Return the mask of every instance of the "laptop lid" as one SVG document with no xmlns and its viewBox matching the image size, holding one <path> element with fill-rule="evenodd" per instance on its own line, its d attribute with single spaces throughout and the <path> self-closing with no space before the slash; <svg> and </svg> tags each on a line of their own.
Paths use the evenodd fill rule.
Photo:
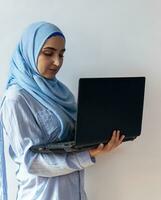
<svg viewBox="0 0 161 200">
<path fill-rule="evenodd" d="M 76 126 L 76 137 L 75 135 L 76 146 L 79 147 L 90 145 L 98 144 L 103 142 L 107 142 L 111 138 L 113 130 L 120 130 L 125 136 L 124 141 L 130 140 L 134 139 L 141 134 L 141 130 L 143 110 L 144 95 L 145 81 L 145 77 L 114 77 L 112 78 L 80 78 L 79 82 L 78 101 L 77 121 Z"/>
</svg>

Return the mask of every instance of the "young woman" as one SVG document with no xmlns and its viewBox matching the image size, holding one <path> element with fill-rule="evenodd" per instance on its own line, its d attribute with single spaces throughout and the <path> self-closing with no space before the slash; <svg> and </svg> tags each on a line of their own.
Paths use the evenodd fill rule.
<svg viewBox="0 0 161 200">
<path fill-rule="evenodd" d="M 3 156 L 3 134 L 6 133 L 9 139 L 9 154 L 17 166 L 16 176 L 18 185 L 17 200 L 86 200 L 87 198 L 84 189 L 84 169 L 95 163 L 95 157 L 101 154 L 106 153 L 121 144 L 124 136 L 120 136 L 119 131 L 114 131 L 111 139 L 107 145 L 99 145 L 98 148 L 87 151 L 75 153 L 65 153 L 61 154 L 55 153 L 49 154 L 35 153 L 30 150 L 30 147 L 37 144 L 60 141 L 66 138 L 71 139 L 76 117 L 76 104 L 73 95 L 65 85 L 56 78 L 56 75 L 62 66 L 65 49 L 66 38 L 58 27 L 50 23 L 44 22 L 37 22 L 29 26 L 24 32 L 12 56 L 10 64 L 10 71 L 7 84 L 7 88 L 2 101 L 0 114 L 1 120 L 1 160 L 3 162 L 1 166 L 3 174 L 3 180 L 1 186 L 3 186 L 3 198 L 7 199 L 6 189 L 4 157 Z"/>
</svg>

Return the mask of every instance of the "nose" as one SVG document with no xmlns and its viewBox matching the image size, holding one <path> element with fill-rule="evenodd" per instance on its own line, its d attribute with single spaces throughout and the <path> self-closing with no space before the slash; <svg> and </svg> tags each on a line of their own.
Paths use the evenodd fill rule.
<svg viewBox="0 0 161 200">
<path fill-rule="evenodd" d="M 53 64 L 57 67 L 59 67 L 60 63 L 60 59 L 58 55 L 55 55 L 52 60 Z"/>
</svg>

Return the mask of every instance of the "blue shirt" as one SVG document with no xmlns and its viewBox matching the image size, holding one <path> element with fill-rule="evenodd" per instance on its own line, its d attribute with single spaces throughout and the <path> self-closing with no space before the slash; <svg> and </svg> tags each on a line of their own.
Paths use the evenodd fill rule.
<svg viewBox="0 0 161 200">
<path fill-rule="evenodd" d="M 34 153 L 29 149 L 33 145 L 51 142 L 58 140 L 57 136 L 60 130 L 60 123 L 56 116 L 51 111 L 47 109 L 29 94 L 26 90 L 22 89 L 15 85 L 12 85 L 6 92 L 1 113 L 2 122 L 4 130 L 8 136 L 10 145 L 9 146 L 9 154 L 17 166 L 16 176 L 18 184 L 17 200 L 88 200 L 84 188 L 84 168 L 88 167 L 94 164 L 95 160 L 91 158 L 89 152 L 87 151 L 76 153 L 66 153 L 60 154 L 54 153 L 50 154 Z M 73 128 L 70 124 L 66 131 L 72 131 Z"/>
</svg>

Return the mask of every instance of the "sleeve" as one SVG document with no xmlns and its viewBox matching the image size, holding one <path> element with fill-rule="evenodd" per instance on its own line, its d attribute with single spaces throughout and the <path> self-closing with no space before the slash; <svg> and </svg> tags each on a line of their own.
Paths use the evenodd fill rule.
<svg viewBox="0 0 161 200">
<path fill-rule="evenodd" d="M 30 150 L 31 146 L 39 143 L 43 139 L 40 127 L 39 127 L 34 118 L 32 111 L 24 100 L 19 98 L 18 100 L 6 100 L 4 106 L 3 105 L 2 118 L 4 128 L 9 138 L 10 147 L 14 155 L 14 159 L 16 156 L 16 161 L 21 165 L 30 173 L 38 176 L 47 177 L 51 177 L 69 174 L 75 171 L 81 170 L 94 164 L 96 160 L 91 157 L 88 151 L 81 152 L 77 153 L 70 153 L 56 154 L 58 153 L 49 154 L 35 153 Z"/>
</svg>

